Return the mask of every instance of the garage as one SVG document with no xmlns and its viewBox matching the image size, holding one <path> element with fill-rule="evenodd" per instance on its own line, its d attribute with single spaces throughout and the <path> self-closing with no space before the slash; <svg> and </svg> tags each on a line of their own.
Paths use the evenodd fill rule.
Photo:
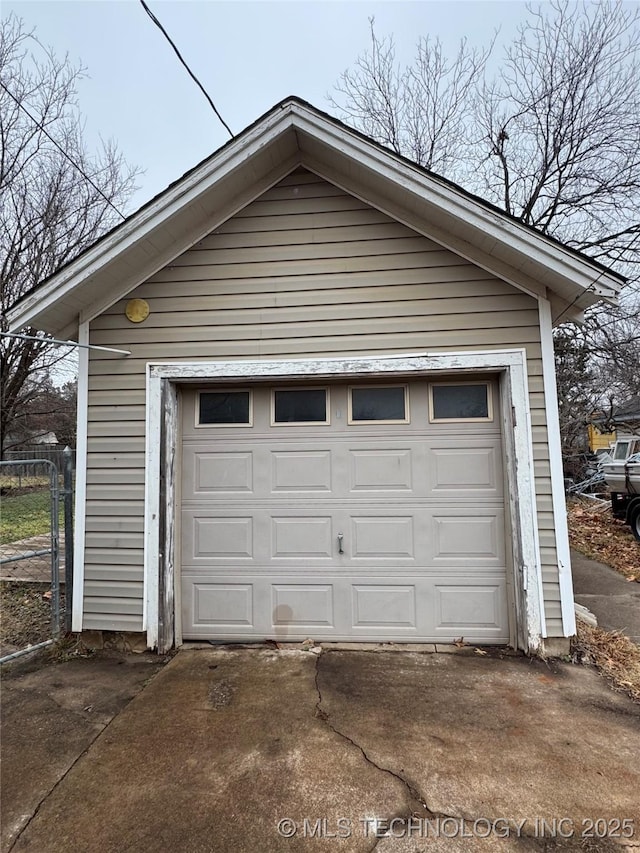
<svg viewBox="0 0 640 853">
<path fill-rule="evenodd" d="M 308 637 L 326 641 L 450 642 L 462 636 L 467 643 L 509 643 L 509 619 L 500 402 L 497 377 L 456 375 L 452 377 L 290 383 L 183 386 L 180 393 L 182 443 L 177 593 L 181 600 L 182 639 L 299 641 Z"/>
<path fill-rule="evenodd" d="M 10 332 L 34 328 L 79 343 L 78 428 L 72 611 L 73 631 L 167 652 L 189 639 L 357 641 L 506 643 L 530 654 L 566 655 L 576 629 L 554 361 L 553 325 L 580 318 L 601 299 L 615 301 L 623 280 L 591 259 L 508 216 L 459 187 L 407 161 L 297 98 L 287 98 L 24 297 L 8 313 Z"/>
</svg>

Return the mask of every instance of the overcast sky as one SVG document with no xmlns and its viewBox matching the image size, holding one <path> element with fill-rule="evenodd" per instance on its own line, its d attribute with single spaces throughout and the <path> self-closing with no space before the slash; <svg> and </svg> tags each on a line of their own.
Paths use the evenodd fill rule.
<svg viewBox="0 0 640 853">
<path fill-rule="evenodd" d="M 418 35 L 437 35 L 453 54 L 461 37 L 467 37 L 472 44 L 487 44 L 496 28 L 500 28 L 499 41 L 510 40 L 527 12 L 523 1 L 454 0 L 433 2 L 302 2 L 242 2 L 148 0 L 149 7 L 155 12 L 235 134 L 287 95 L 295 94 L 328 111 L 327 95 L 340 75 L 369 44 L 368 18 L 375 15 L 377 35 L 395 34 L 399 59 L 410 60 Z M 75 0 L 0 0 L 1 14 L 18 13 L 44 44 L 86 66 L 88 75 L 78 89 L 81 110 L 86 119 L 86 140 L 95 147 L 100 136 L 114 139 L 129 162 L 145 170 L 138 181 L 140 187 L 128 209 L 138 207 L 226 141 L 228 135 L 158 29 L 147 16 L 137 0 Z"/>
</svg>

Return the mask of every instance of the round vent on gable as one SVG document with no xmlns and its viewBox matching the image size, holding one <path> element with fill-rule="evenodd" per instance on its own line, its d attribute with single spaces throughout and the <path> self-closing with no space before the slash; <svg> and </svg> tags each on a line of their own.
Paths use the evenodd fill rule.
<svg viewBox="0 0 640 853">
<path fill-rule="evenodd" d="M 141 299 L 136 298 L 128 300 L 125 311 L 126 317 L 133 323 L 142 323 L 148 316 L 150 311 L 148 301 Z"/>
</svg>

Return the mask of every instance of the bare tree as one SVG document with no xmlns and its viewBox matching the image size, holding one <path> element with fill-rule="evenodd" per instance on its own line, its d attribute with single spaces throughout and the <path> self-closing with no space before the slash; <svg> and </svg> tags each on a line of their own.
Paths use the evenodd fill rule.
<svg viewBox="0 0 640 853">
<path fill-rule="evenodd" d="M 556 331 L 555 339 L 555 357 L 559 391 L 558 402 L 560 429 L 563 440 L 563 453 L 566 475 L 573 476 L 578 475 L 585 462 L 586 439 L 585 426 L 588 418 L 601 408 L 597 387 L 596 374 L 591 353 L 576 324 L 567 324 Z"/>
<path fill-rule="evenodd" d="M 493 43 L 485 50 L 470 48 L 466 40 L 460 42 L 457 54 L 451 61 L 445 56 L 440 40 L 429 36 L 419 39 L 414 64 L 401 68 L 397 62 L 393 37 L 377 38 L 372 17 L 369 19 L 371 44 L 370 50 L 357 58 L 354 69 L 344 71 L 336 85 L 336 96 L 329 96 L 330 103 L 342 116 L 372 138 L 425 167 L 450 176 L 459 173 L 466 162 L 469 132 L 469 108 L 482 77 Z"/>
<path fill-rule="evenodd" d="M 345 119 L 382 144 L 450 178 L 460 171 L 465 184 L 515 217 L 606 263 L 640 264 L 640 253 L 634 250 L 640 235 L 639 205 L 640 175 L 640 11 L 626 8 L 621 2 L 581 5 L 564 0 L 553 0 L 538 9 L 527 6 L 529 17 L 520 27 L 517 39 L 507 47 L 496 80 L 486 80 L 486 68 L 495 40 L 484 50 L 472 49 L 463 40 L 454 59 L 446 59 L 439 39 L 420 38 L 413 63 L 402 69 L 396 59 L 393 37 L 378 38 L 370 18 L 371 47 L 339 78 L 329 102 Z"/>
<path fill-rule="evenodd" d="M 639 263 L 639 254 L 633 250 L 633 241 L 640 233 L 638 206 L 640 195 L 640 34 L 638 11 L 626 10 L 622 3 L 601 3 L 583 6 L 563 0 L 554 0 L 539 9 L 529 8 L 529 19 L 520 27 L 518 38 L 508 48 L 497 80 L 484 86 L 477 115 L 481 130 L 478 147 L 482 193 L 515 217 L 606 263 Z"/>
<path fill-rule="evenodd" d="M 30 401 L 21 406 L 12 424 L 11 439 L 4 451 L 31 449 L 44 438 L 54 434 L 60 447 L 67 445 L 75 448 L 76 428 L 76 406 L 77 398 L 75 381 L 69 382 L 57 388 L 51 381 L 43 377 L 39 384 L 38 392 Z"/>
<path fill-rule="evenodd" d="M 32 32 L 26 32 L 21 20 L 11 15 L 0 23 L 0 274 L 3 326 L 6 311 L 32 288 L 71 259 L 122 218 L 118 211 L 133 191 L 137 170 L 129 168 L 113 142 L 105 142 L 98 154 L 90 155 L 83 140 L 83 126 L 76 98 L 76 87 L 85 69 L 71 63 L 66 55 L 62 60 L 40 44 Z M 42 333 L 25 330 L 38 338 L 35 342 L 3 338 L 0 347 L 0 379 L 2 394 L 0 417 L 0 442 L 3 451 L 16 416 L 35 397 L 61 354 Z"/>
<path fill-rule="evenodd" d="M 584 326 L 564 325 L 556 335 L 562 430 L 566 450 L 576 447 L 590 413 L 613 392 L 620 402 L 638 390 L 640 319 L 640 11 L 618 2 L 582 3 L 553 0 L 538 7 L 527 6 L 527 16 L 512 44 L 507 46 L 496 79 L 486 79 L 487 59 L 492 49 L 472 52 L 464 42 L 456 58 L 445 62 L 439 40 L 421 39 L 413 64 L 402 71 L 397 64 L 392 37 L 378 38 L 371 23 L 371 49 L 340 77 L 331 103 L 345 119 L 387 146 L 457 181 L 519 219 L 629 276 L 630 283 L 618 309 L 599 306 L 588 313 Z"/>
</svg>

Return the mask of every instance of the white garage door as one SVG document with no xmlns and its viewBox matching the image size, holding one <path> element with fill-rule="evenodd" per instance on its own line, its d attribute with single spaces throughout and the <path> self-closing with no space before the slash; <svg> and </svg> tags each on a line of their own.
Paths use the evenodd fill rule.
<svg viewBox="0 0 640 853">
<path fill-rule="evenodd" d="M 432 641 L 508 642 L 502 458 L 497 386 L 493 381 L 421 382 L 255 387 L 214 387 L 183 391 L 183 425 L 181 543 L 182 638 L 303 640 Z"/>
</svg>

